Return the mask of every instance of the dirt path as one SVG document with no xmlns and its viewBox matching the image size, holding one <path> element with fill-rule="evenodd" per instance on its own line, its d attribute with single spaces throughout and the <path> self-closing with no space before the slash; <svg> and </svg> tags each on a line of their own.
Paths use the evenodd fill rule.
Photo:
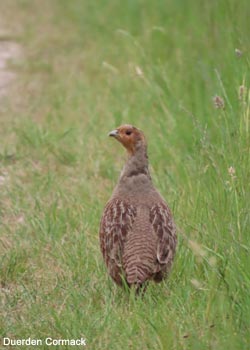
<svg viewBox="0 0 250 350">
<path fill-rule="evenodd" d="M 9 85 L 15 80 L 16 74 L 9 66 L 9 62 L 18 58 L 21 54 L 21 48 L 19 44 L 13 41 L 9 40 L 1 39 L 1 36 L 0 38 L 0 97 L 7 94 Z"/>
</svg>

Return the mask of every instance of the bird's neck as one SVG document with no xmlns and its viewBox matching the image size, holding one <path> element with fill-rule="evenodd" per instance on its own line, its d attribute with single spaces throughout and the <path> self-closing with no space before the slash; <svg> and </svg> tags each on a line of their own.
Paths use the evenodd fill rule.
<svg viewBox="0 0 250 350">
<path fill-rule="evenodd" d="M 132 154 L 129 154 L 128 159 L 122 171 L 120 180 L 131 177 L 136 176 L 143 174 L 146 175 L 151 181 L 150 171 L 149 173 L 148 163 L 147 146 L 145 144 L 141 145 L 137 149 L 136 148 Z"/>
</svg>

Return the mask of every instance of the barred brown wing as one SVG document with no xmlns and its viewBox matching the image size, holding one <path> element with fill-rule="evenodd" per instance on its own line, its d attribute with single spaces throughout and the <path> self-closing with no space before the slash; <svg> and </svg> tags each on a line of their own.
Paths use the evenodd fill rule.
<svg viewBox="0 0 250 350">
<path fill-rule="evenodd" d="M 176 234 L 176 228 L 172 218 L 172 215 L 169 208 L 163 201 L 152 206 L 150 212 L 150 221 L 156 234 L 158 238 L 157 247 L 157 259 L 159 264 L 171 265 L 175 253 L 177 241 Z"/>
<path fill-rule="evenodd" d="M 99 236 L 100 234 L 100 240 L 101 250 L 106 264 L 108 268 L 109 272 L 111 276 L 116 282 L 120 284 L 121 280 L 120 275 L 122 271 L 122 258 L 124 246 L 128 233 L 131 229 L 133 224 L 136 213 L 136 208 L 125 201 L 118 199 L 112 199 L 107 203 L 101 220 Z"/>
</svg>

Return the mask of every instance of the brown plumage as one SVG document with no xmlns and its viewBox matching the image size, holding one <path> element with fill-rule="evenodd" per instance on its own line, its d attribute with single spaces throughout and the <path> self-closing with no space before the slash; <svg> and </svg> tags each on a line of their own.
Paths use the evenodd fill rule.
<svg viewBox="0 0 250 350">
<path fill-rule="evenodd" d="M 144 134 L 138 129 L 130 125 L 123 125 L 118 128 L 110 132 L 109 135 L 115 138 L 128 150 L 128 159 L 123 169 L 117 185 L 113 193 L 104 210 L 100 225 L 100 241 L 101 249 L 109 274 L 118 285 L 122 285 L 124 280 L 130 286 L 134 286 L 138 289 L 152 278 L 156 282 L 160 282 L 169 272 L 174 258 L 177 241 L 175 225 L 169 208 L 167 204 L 153 185 L 149 171 L 148 166 L 147 146 Z"/>
</svg>

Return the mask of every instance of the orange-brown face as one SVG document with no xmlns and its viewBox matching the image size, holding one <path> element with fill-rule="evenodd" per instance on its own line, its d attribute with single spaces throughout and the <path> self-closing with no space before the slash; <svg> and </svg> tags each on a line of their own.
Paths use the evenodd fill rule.
<svg viewBox="0 0 250 350">
<path fill-rule="evenodd" d="M 115 137 L 127 150 L 130 154 L 134 154 L 136 146 L 140 141 L 145 144 L 145 138 L 143 134 L 140 130 L 133 126 L 128 124 L 129 125 L 125 124 L 110 132 L 109 136 Z"/>
</svg>

